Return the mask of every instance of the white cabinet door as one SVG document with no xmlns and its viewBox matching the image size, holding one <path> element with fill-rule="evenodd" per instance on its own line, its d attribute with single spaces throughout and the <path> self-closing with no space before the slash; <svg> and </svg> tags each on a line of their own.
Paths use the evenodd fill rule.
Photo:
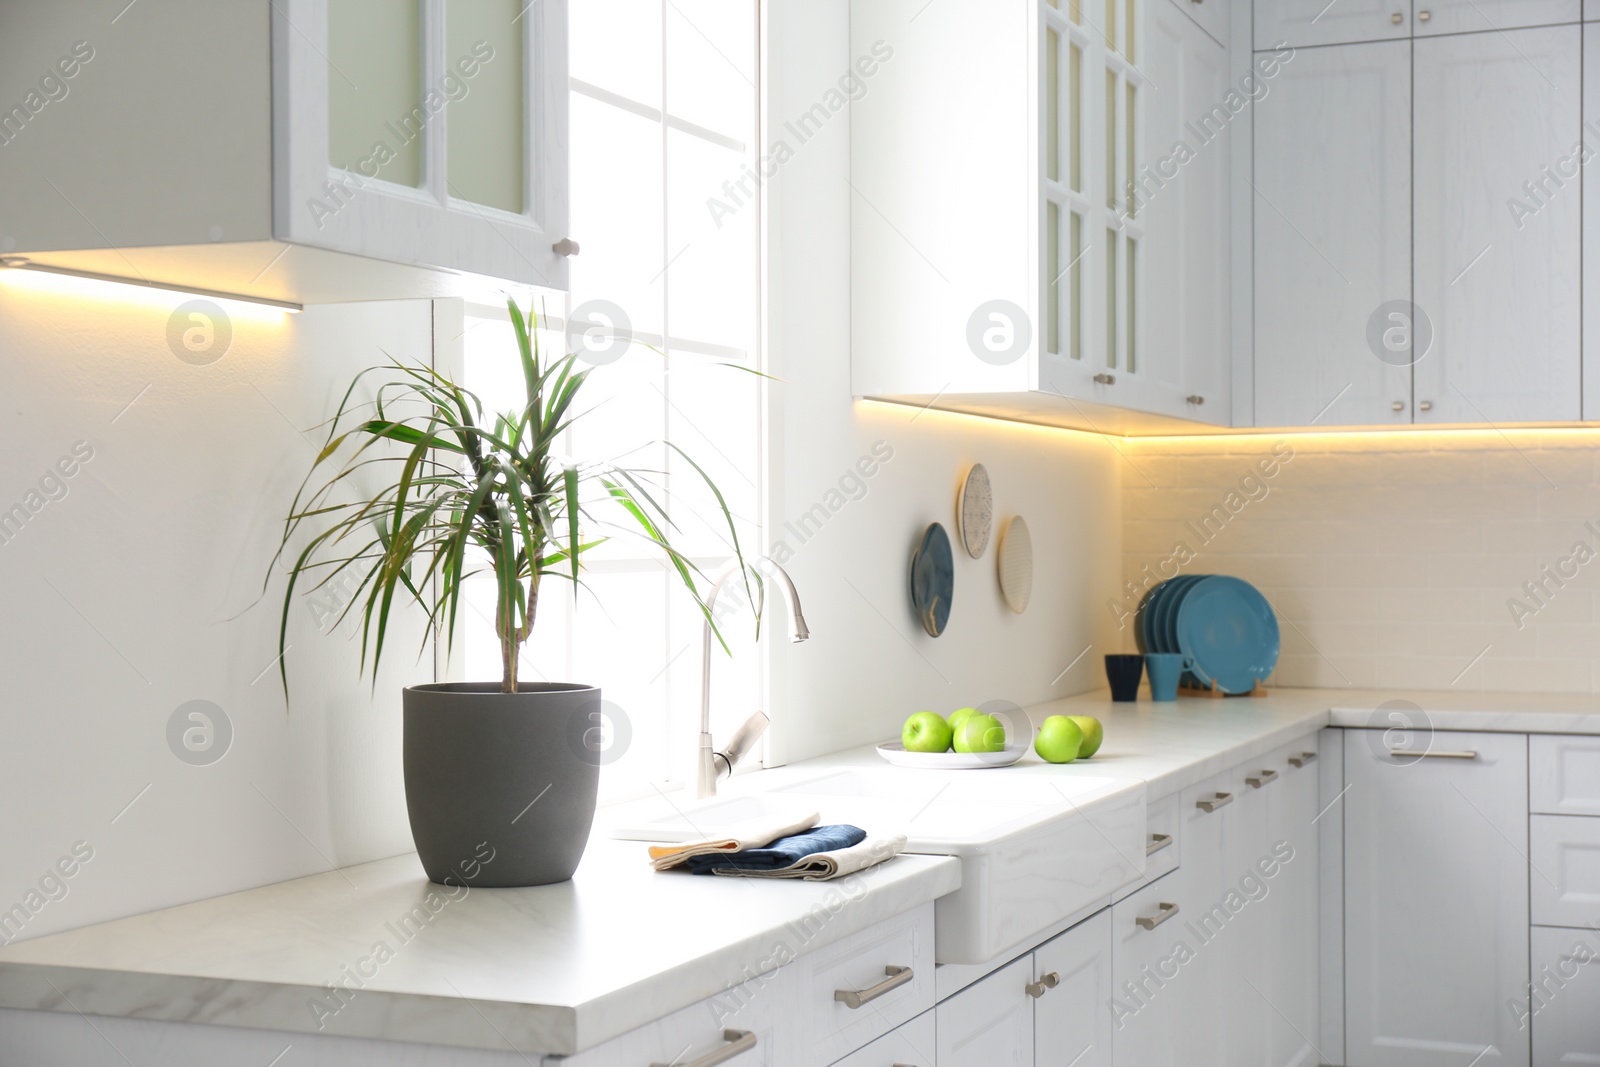
<svg viewBox="0 0 1600 1067">
<path fill-rule="evenodd" d="M 530 6 L 518 0 L 429 1 L 391 5 L 367 0 L 281 0 L 272 4 L 273 72 L 273 234 L 279 240 L 396 262 L 439 267 L 559 288 L 567 287 L 567 259 L 553 247 L 567 235 L 567 0 L 547 0 Z"/>
<path fill-rule="evenodd" d="M 1022 957 L 941 1003 L 934 1009 L 938 1067 L 1032 1067 L 1034 1060 L 1034 1001 L 1026 988 L 1034 980 L 1032 954 Z"/>
<path fill-rule="evenodd" d="M 1432 322 L 1432 350 L 1419 355 L 1415 367 L 1416 423 L 1455 423 L 1577 420 L 1580 416 L 1580 196 L 1577 151 L 1581 135 L 1582 31 L 1576 25 L 1426 39 L 1415 42 L 1415 266 L 1416 340 L 1423 340 L 1423 316 Z M 1561 169 L 1570 173 L 1567 181 L 1550 175 Z"/>
<path fill-rule="evenodd" d="M 1224 107 L 1213 112 L 1228 90 L 1227 55 L 1170 0 L 1152 0 L 1146 22 L 1146 64 L 1161 76 L 1145 86 L 1145 164 L 1134 194 L 1147 229 L 1143 244 L 1147 312 L 1143 319 L 1142 374 L 1171 396 L 1164 398 L 1174 413 L 1219 425 L 1230 425 L 1228 286 L 1229 197 L 1228 180 L 1233 120 Z M 1205 6 L 1224 6 L 1211 0 Z"/>
<path fill-rule="evenodd" d="M 1266 763 L 1280 775 L 1261 789 L 1268 809 L 1266 836 L 1260 840 L 1253 873 L 1266 890 L 1267 924 L 1261 963 L 1252 973 L 1260 975 L 1262 999 L 1270 1002 L 1260 1020 L 1267 1034 L 1267 1063 L 1272 1067 L 1303 1067 L 1321 1062 L 1321 1050 L 1317 1047 L 1320 1005 L 1319 970 L 1320 855 L 1318 734 L 1278 752 Z"/>
<path fill-rule="evenodd" d="M 1402 339 L 1376 349 L 1367 342 L 1372 322 L 1386 320 L 1386 304 L 1411 300 L 1411 43 L 1384 42 L 1299 50 L 1273 81 L 1271 93 L 1254 105 L 1255 369 L 1257 426 L 1315 426 L 1409 424 L 1410 350 Z"/>
<path fill-rule="evenodd" d="M 1338 0 L 1334 4 L 1324 0 L 1254 0 L 1254 45 L 1256 49 L 1271 49 L 1282 43 L 1295 47 L 1385 40 L 1410 37 L 1412 0 Z"/>
<path fill-rule="evenodd" d="M 1193 1006 L 1200 976 L 1192 971 L 1200 960 L 1189 924 L 1195 897 L 1187 891 L 1184 880 L 1186 865 L 1112 906 L 1112 1061 L 1115 1067 L 1196 1067 L 1217 1061 L 1196 1053 L 1190 1030 L 1196 1015 Z"/>
<path fill-rule="evenodd" d="M 1600 954 L 1600 936 L 1593 930 L 1534 928 L 1530 944 L 1534 989 L 1514 1007 L 1528 1020 L 1532 1031 L 1533 1067 L 1595 1067 L 1600 1064 Z"/>
<path fill-rule="evenodd" d="M 1579 22 L 1583 14 L 1581 0 L 1415 0 L 1415 19 L 1414 34 L 1419 37 L 1432 35 L 1499 31 L 1514 28 Z"/>
<path fill-rule="evenodd" d="M 1583 257 L 1584 261 L 1583 308 L 1585 316 L 1591 325 L 1600 321 L 1600 212 L 1592 208 L 1600 202 L 1600 168 L 1590 165 L 1583 168 L 1582 193 L 1590 208 L 1583 213 Z M 1583 416 L 1586 420 L 1600 420 L 1600 331 L 1591 329 L 1584 339 Z M 1600 26 L 1587 25 L 1583 27 L 1585 53 L 1590 58 L 1584 69 L 1584 111 L 1587 116 L 1600 115 L 1600 63 L 1594 59 L 1600 54 Z M 1585 0 L 1586 18 L 1600 19 L 1600 0 Z M 1585 141 L 1594 147 L 1594 136 L 1586 123 L 1584 133 Z"/>
<path fill-rule="evenodd" d="M 1532 922 L 1544 926 L 1586 927 L 1600 931 L 1600 820 L 1591 817 L 1534 815 L 1530 817 L 1530 902 Z"/>
<path fill-rule="evenodd" d="M 1523 1067 L 1530 1062 L 1529 1037 L 1505 1006 L 1526 995 L 1528 978 L 1527 747 L 1524 735 L 1440 732 L 1431 736 L 1428 757 L 1390 755 L 1383 730 L 1346 730 L 1344 752 L 1348 788 L 1342 800 L 1345 822 L 1346 1062 L 1364 1067 L 1457 1067 L 1474 1061 L 1482 1067 Z"/>
<path fill-rule="evenodd" d="M 1107 1009 L 1112 995 L 1112 910 L 1107 909 L 1038 947 L 1034 953 L 1035 985 L 1030 989 L 1039 993 L 1034 1006 L 1034 1031 L 1035 1067 L 1112 1067 L 1112 1013 Z"/>
</svg>

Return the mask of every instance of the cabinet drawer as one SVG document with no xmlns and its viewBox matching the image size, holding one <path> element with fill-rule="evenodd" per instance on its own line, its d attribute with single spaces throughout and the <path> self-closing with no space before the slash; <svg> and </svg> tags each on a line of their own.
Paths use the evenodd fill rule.
<svg viewBox="0 0 1600 1067">
<path fill-rule="evenodd" d="M 1513 1004 L 1512 1010 L 1532 1028 L 1532 1067 L 1575 1067 L 1600 1064 L 1600 989 L 1600 935 L 1590 930 L 1534 928 L 1531 940 L 1532 986 L 1527 997 Z"/>
<path fill-rule="evenodd" d="M 1529 738 L 1530 780 L 1530 807 L 1533 812 L 1560 815 L 1585 815 L 1600 816 L 1600 736 L 1570 736 L 1534 735 Z"/>
<path fill-rule="evenodd" d="M 702 1058 L 714 1055 L 734 1044 L 752 1045 L 748 1049 L 720 1062 L 725 1067 L 776 1067 L 780 1062 L 774 1029 L 775 1001 L 782 999 L 786 983 L 793 978 L 790 967 L 757 978 L 734 992 L 705 1000 L 570 1057 L 545 1059 L 553 1067 L 648 1067 L 656 1063 L 689 1067 Z"/>
<path fill-rule="evenodd" d="M 1113 999 L 1107 1006 L 1112 1018 L 1112 1061 L 1115 1067 L 1172 1067 L 1210 1062 L 1200 1058 L 1191 1059 L 1193 1035 L 1186 1029 L 1198 1019 L 1193 998 L 1200 976 L 1183 972 L 1194 965 L 1186 961 L 1204 961 L 1194 951 L 1186 925 L 1198 908 L 1184 883 L 1186 872 L 1181 868 L 1114 905 L 1111 909 Z"/>
<path fill-rule="evenodd" d="M 829 1064 L 884 1035 L 934 1006 L 934 906 L 931 902 L 799 958 L 795 963 L 797 1004 L 784 1024 L 785 1061 L 812 1067 Z"/>
<path fill-rule="evenodd" d="M 1179 844 L 1181 819 L 1179 811 L 1180 795 L 1174 794 L 1148 805 L 1146 828 L 1146 863 L 1144 876 L 1120 890 L 1112 898 L 1113 902 L 1121 900 L 1178 867 L 1180 862 L 1180 849 Z"/>
<path fill-rule="evenodd" d="M 837 1062 L 833 1067 L 934 1067 L 936 1042 L 935 1013 L 929 1010 Z"/>
<path fill-rule="evenodd" d="M 1600 820 L 1586 817 L 1537 815 L 1531 818 L 1530 859 L 1533 870 L 1530 882 L 1532 922 L 1543 926 L 1600 927 Z"/>
</svg>

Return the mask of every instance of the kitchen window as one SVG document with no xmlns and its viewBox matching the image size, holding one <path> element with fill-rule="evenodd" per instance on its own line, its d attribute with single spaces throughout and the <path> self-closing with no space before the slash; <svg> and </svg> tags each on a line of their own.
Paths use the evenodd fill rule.
<svg viewBox="0 0 1600 1067">
<path fill-rule="evenodd" d="M 571 233 L 582 249 L 572 261 L 570 294 L 539 293 L 544 346 L 585 353 L 592 372 L 582 395 L 594 410 L 568 433 L 567 452 L 585 461 L 609 459 L 657 471 L 678 529 L 675 541 L 710 578 L 732 557 L 726 526 L 693 469 L 658 442 L 666 438 L 683 449 L 715 480 L 736 520 L 743 551 L 759 550 L 763 437 L 760 366 L 760 204 L 758 175 L 758 6 L 755 0 L 570 0 Z M 542 588 L 537 621 L 521 665 L 527 680 L 574 681 L 601 685 L 608 715 L 601 802 L 616 801 L 690 779 L 699 707 L 701 616 L 662 556 L 641 540 L 616 540 L 587 553 L 583 587 L 575 600 L 569 582 L 551 579 Z M 491 407 L 509 406 L 520 393 L 509 325 L 502 309 L 470 306 L 464 343 L 468 382 Z M 713 722 L 720 737 L 758 706 L 762 678 L 748 611 L 722 614 L 734 659 L 713 648 Z M 499 677 L 499 650 L 492 625 L 493 585 L 485 578 L 470 592 L 463 652 L 466 678 Z"/>
</svg>

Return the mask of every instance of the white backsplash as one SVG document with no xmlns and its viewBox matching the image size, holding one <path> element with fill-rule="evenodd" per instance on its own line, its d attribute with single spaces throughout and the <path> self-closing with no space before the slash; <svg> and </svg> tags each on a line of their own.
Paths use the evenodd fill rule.
<svg viewBox="0 0 1600 1067">
<path fill-rule="evenodd" d="M 1278 610 L 1284 651 L 1270 685 L 1600 692 L 1600 466 L 1600 433 L 1584 430 L 1476 431 L 1149 439 L 1122 443 L 1124 577 L 1141 590 L 1149 574 L 1216 573 L 1235 575 L 1255 583 Z M 1126 647 L 1133 648 L 1132 628 L 1121 630 Z M 1108 616 L 1119 616 L 1123 606 L 1107 604 Z"/>
</svg>

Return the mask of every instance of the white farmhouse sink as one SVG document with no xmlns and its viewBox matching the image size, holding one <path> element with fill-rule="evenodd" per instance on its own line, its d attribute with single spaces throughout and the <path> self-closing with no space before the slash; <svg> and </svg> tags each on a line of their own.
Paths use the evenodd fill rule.
<svg viewBox="0 0 1600 1067">
<path fill-rule="evenodd" d="M 953 856 L 962 861 L 963 887 L 937 902 L 936 958 L 939 963 L 982 963 L 1067 916 L 1102 901 L 1143 874 L 1146 797 L 1142 781 L 1085 776 L 1086 765 L 1055 768 L 1036 763 L 974 771 L 928 771 L 889 767 L 870 755 L 851 752 L 777 770 L 738 776 L 721 796 L 696 801 L 662 795 L 607 813 L 613 837 L 661 843 L 715 836 L 731 825 L 753 817 L 796 816 L 816 810 L 823 823 L 848 822 L 874 833 L 904 833 L 908 852 Z"/>
</svg>

